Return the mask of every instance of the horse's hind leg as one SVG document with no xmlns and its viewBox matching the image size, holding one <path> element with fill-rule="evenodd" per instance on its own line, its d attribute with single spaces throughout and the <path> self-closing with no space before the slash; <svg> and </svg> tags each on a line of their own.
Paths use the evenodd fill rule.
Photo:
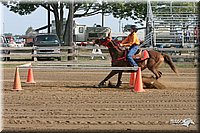
<svg viewBox="0 0 200 133">
<path fill-rule="evenodd" d="M 159 66 L 161 63 L 160 61 L 156 62 L 155 60 L 151 59 L 149 59 L 149 62 L 152 62 L 148 65 L 148 69 L 156 76 L 156 79 L 160 78 L 162 74 L 161 72 L 157 70 Z"/>
<path fill-rule="evenodd" d="M 162 72 L 158 70 L 158 69 L 163 62 L 164 60 L 163 56 L 160 56 L 160 58 L 158 62 L 156 63 L 155 64 L 155 69 L 157 70 L 160 77 L 162 76 Z"/>
<path fill-rule="evenodd" d="M 98 87 L 103 87 L 106 81 L 119 72 L 120 71 L 116 71 L 112 70 L 106 77 L 105 79 L 101 81 L 98 85 Z"/>
<path fill-rule="evenodd" d="M 155 67 L 152 68 L 148 70 L 151 70 L 152 72 L 156 77 L 156 79 L 160 78 L 161 76 L 157 70 L 156 71 Z"/>
<path fill-rule="evenodd" d="M 119 88 L 120 87 L 122 83 L 121 79 L 122 75 L 123 72 L 121 70 L 118 74 L 118 79 L 116 87 Z"/>
</svg>

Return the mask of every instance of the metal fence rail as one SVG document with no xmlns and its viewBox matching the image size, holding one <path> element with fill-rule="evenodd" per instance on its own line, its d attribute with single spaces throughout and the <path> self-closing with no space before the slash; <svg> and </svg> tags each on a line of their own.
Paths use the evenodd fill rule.
<svg viewBox="0 0 200 133">
<path fill-rule="evenodd" d="M 92 70 L 90 71 L 95 70 L 116 70 L 133 71 L 137 71 L 138 69 L 138 67 L 113 67 L 106 65 L 107 66 L 100 64 L 102 65 L 90 64 L 68 64 L 58 63 L 54 63 L 50 62 L 52 63 L 29 63 L 17 66 L 19 68 L 26 68 L 43 69 L 57 69 L 61 70 L 62 69 L 77 70 L 77 69 L 80 70 Z"/>
</svg>

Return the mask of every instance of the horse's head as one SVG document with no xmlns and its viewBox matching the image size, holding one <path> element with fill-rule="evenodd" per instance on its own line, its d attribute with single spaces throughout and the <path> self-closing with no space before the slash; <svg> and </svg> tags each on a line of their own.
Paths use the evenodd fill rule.
<svg viewBox="0 0 200 133">
<path fill-rule="evenodd" d="M 111 47 L 109 45 L 111 44 L 109 44 L 112 40 L 110 38 L 106 37 L 107 38 L 100 38 L 95 40 L 94 43 L 95 44 L 102 45 L 107 47 Z"/>
<path fill-rule="evenodd" d="M 112 46 L 108 46 L 112 44 L 109 43 L 113 43 L 111 35 L 111 29 L 110 31 L 107 36 L 107 37 L 96 39 L 94 42 L 94 44 L 102 45 L 108 47 L 108 48 Z"/>
</svg>

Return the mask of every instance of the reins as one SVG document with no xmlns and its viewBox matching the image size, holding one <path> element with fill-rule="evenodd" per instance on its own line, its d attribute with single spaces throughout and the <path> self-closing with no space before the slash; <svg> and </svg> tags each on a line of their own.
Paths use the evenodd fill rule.
<svg viewBox="0 0 200 133">
<path fill-rule="evenodd" d="M 121 61 L 122 60 L 126 61 L 126 51 L 127 53 L 126 49 L 125 52 L 124 56 L 116 59 L 117 60 L 112 60 L 112 62 Z M 116 45 L 115 47 L 115 44 L 111 41 L 113 40 L 110 41 L 112 45 L 118 52 L 118 53 L 123 51 L 121 49 L 120 51 Z"/>
<path fill-rule="evenodd" d="M 113 40 L 110 41 L 113 47 L 119 52 L 122 52 L 117 48 L 119 47 L 115 46 L 115 44 L 111 41 Z"/>
<path fill-rule="evenodd" d="M 118 53 L 122 52 L 121 48 L 120 50 L 119 47 L 115 45 L 113 41 L 110 39 L 102 43 L 102 45 L 108 47 L 108 48 L 112 48 L 113 46 L 113 48 L 117 50 Z M 126 59 L 127 51 L 125 50 L 124 56 L 116 59 L 114 60 L 112 60 L 112 62 L 121 61 L 121 60 L 128 61 Z M 112 47 L 110 46 L 108 46 L 108 43 L 111 43 Z"/>
<path fill-rule="evenodd" d="M 127 51 L 125 49 L 125 53 L 124 56 L 116 59 L 117 60 L 112 60 L 112 62 L 121 61 L 122 60 L 127 61 L 126 56 Z"/>
</svg>

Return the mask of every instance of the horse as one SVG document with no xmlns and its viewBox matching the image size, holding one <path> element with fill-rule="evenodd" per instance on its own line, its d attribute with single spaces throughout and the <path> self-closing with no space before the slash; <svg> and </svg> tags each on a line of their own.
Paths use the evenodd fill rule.
<svg viewBox="0 0 200 133">
<path fill-rule="evenodd" d="M 176 73 L 178 76 L 178 72 L 170 56 L 166 54 L 162 53 L 152 50 L 143 50 L 143 52 L 140 48 L 133 57 L 136 61 L 141 70 L 142 71 L 147 68 L 155 75 L 155 80 L 161 78 L 162 72 L 158 70 L 159 66 L 164 62 L 168 64 L 175 74 Z M 130 67 L 132 66 L 127 59 L 127 55 L 128 49 L 124 49 L 121 47 L 114 41 L 108 37 L 104 38 L 94 40 L 94 44 L 101 45 L 102 45 L 108 48 L 108 50 L 112 59 L 111 64 L 112 67 Z M 133 72 L 133 70 L 129 71 L 121 70 L 112 70 L 98 85 L 100 88 L 106 85 L 104 83 L 116 74 L 118 74 L 118 78 L 117 83 L 115 87 L 118 88 L 120 87 L 122 83 L 121 79 L 123 71 L 124 72 Z"/>
</svg>

